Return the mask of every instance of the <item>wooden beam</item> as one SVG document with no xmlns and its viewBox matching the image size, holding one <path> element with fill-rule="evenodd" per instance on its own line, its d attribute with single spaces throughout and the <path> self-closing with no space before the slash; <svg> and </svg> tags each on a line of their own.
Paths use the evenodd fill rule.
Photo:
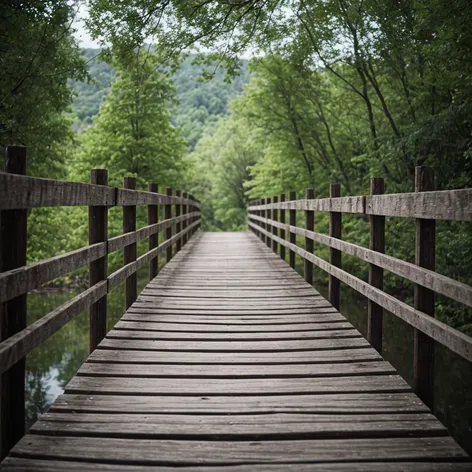
<svg viewBox="0 0 472 472">
<path fill-rule="evenodd" d="M 305 281 L 312 285 L 313 285 L 313 263 L 307 259 L 305 259 L 304 264 L 304 271 Z M 305 210 L 305 228 L 309 231 L 314 231 L 314 211 L 310 210 Z M 314 247 L 313 240 L 307 236 L 305 238 L 305 250 L 309 253 L 313 253 Z M 306 200 L 312 200 L 314 197 L 314 193 L 313 189 L 307 189 L 305 195 Z"/>
<path fill-rule="evenodd" d="M 285 225 L 286 219 L 286 210 L 281 208 L 280 213 L 280 222 Z M 286 255 L 285 246 L 281 245 L 280 248 L 280 255 L 281 259 L 285 261 Z M 285 229 L 281 229 L 280 232 L 280 237 L 284 240 L 286 236 Z M 281 194 L 280 197 L 280 202 L 285 202 L 285 194 Z"/>
<path fill-rule="evenodd" d="M 380 353 L 382 352 L 383 316 L 383 308 L 371 300 L 368 300 L 368 316 L 367 339 L 372 346 Z M 385 250 L 385 216 L 369 215 L 370 225 L 370 241 L 369 248 L 374 251 L 384 254 Z M 369 266 L 369 284 L 379 289 L 383 289 L 383 269 L 372 263 Z M 371 178 L 370 185 L 371 195 L 379 195 L 383 194 L 385 190 L 384 181 L 382 178 Z"/>
<path fill-rule="evenodd" d="M 291 209 L 290 211 L 289 209 L 289 223 L 290 225 L 295 227 L 296 225 L 296 211 L 295 209 Z M 290 267 L 295 268 L 295 252 L 292 250 L 290 250 L 289 255 L 289 261 Z M 289 240 L 291 244 L 296 244 L 296 236 L 294 233 L 290 232 L 289 239 Z M 296 200 L 296 191 L 290 191 L 289 198 L 289 200 L 294 201 Z"/>
<path fill-rule="evenodd" d="M 170 204 L 166 204 L 165 207 L 165 219 L 169 219 L 169 221 L 172 217 L 172 207 Z M 172 245 L 169 245 L 166 252 L 166 263 L 168 263 L 172 258 Z M 169 226 L 166 230 L 165 235 L 165 239 L 168 240 L 172 238 L 172 226 Z M 166 191 L 167 196 L 171 196 L 172 194 L 172 188 L 168 187 L 167 186 Z"/>
<path fill-rule="evenodd" d="M 1 375 L 0 390 L 0 459 L 4 458 L 12 447 L 18 442 L 25 433 L 25 358 L 23 358 Z M 0 215 L 0 271 L 6 271 L 26 265 L 27 243 L 27 211 L 22 209 L 2 211 Z M 15 297 L 0 305 L 0 341 L 7 339 L 26 328 L 27 324 L 27 298 L 26 293 Z M 21 146 L 8 146 L 5 151 L 5 171 L 14 174 L 26 174 L 26 148 Z"/>
<path fill-rule="evenodd" d="M 340 310 L 340 280 L 330 274 L 329 279 L 329 300 L 334 307 L 338 310 Z M 342 212 L 330 212 L 329 231 L 330 236 L 337 239 L 341 239 L 342 233 Z M 342 262 L 342 253 L 338 249 L 330 248 L 330 263 L 335 266 L 341 268 Z M 340 184 L 330 184 L 330 198 L 337 198 L 341 196 L 341 188 Z"/>
<path fill-rule="evenodd" d="M 90 352 L 93 352 L 101 341 L 106 335 L 107 305 L 107 297 L 105 293 L 103 297 L 93 303 L 90 307 L 90 329 L 89 342 Z M 108 237 L 108 206 L 89 206 L 89 243 L 90 245 L 107 241 Z M 105 253 L 102 257 L 90 263 L 89 270 L 89 286 L 92 287 L 99 282 L 107 279 L 107 254 Z M 106 169 L 93 169 L 91 172 L 91 183 L 95 185 L 108 186 L 108 173 Z"/>
<path fill-rule="evenodd" d="M 148 227 L 158 223 L 158 205 L 148 205 Z M 158 272 L 158 256 L 150 260 L 149 267 L 149 280 L 151 280 L 157 276 Z M 151 250 L 158 246 L 158 233 L 149 235 L 149 245 L 148 243 L 149 250 Z M 158 185 L 154 183 L 148 183 L 148 192 L 157 193 L 158 191 Z"/>
<path fill-rule="evenodd" d="M 137 297 L 137 275 L 134 271 L 125 279 L 125 308 L 126 310 L 133 304 Z M 123 207 L 123 234 L 136 232 L 136 205 L 127 205 Z M 135 261 L 137 256 L 137 244 L 134 242 L 124 247 L 124 264 L 125 266 Z M 136 190 L 136 178 L 132 177 L 124 177 L 124 189 Z"/>
<path fill-rule="evenodd" d="M 175 215 L 176 217 L 180 217 L 181 213 L 181 205 L 176 203 L 175 208 Z M 181 238 L 179 238 L 176 243 L 176 252 L 180 251 L 182 246 L 182 242 Z M 181 223 L 178 219 L 176 225 L 176 234 L 179 234 L 181 230 Z M 175 191 L 177 197 L 181 197 L 181 191 L 176 189 L 176 193 Z"/>
<path fill-rule="evenodd" d="M 434 405 L 434 340 L 415 328 L 414 335 L 414 390 L 429 408 L 433 409 Z M 416 250 L 415 263 L 419 266 L 434 271 L 435 267 L 436 225 L 435 220 L 418 218 L 416 222 Z M 434 318 L 435 312 L 435 295 L 433 291 L 416 284 L 414 292 L 414 308 Z M 415 192 L 433 191 L 435 186 L 433 169 L 426 167 L 415 167 Z"/>
<path fill-rule="evenodd" d="M 278 246 L 277 241 L 273 239 L 272 242 L 272 249 L 277 255 L 278 250 Z M 276 221 L 277 223 L 278 217 L 278 213 L 277 209 L 272 209 L 272 220 Z M 278 231 L 276 226 L 272 226 L 272 234 L 276 236 Z M 274 196 L 272 200 L 274 203 L 278 203 L 278 197 Z"/>
</svg>

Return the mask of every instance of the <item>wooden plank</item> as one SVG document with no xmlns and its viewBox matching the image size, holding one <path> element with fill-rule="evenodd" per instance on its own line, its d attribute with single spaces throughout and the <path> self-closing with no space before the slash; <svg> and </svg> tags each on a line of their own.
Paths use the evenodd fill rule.
<svg viewBox="0 0 472 472">
<path fill-rule="evenodd" d="M 261 378 L 302 378 L 307 377 L 314 378 L 365 375 L 377 375 L 381 374 L 390 375 L 396 374 L 395 369 L 388 363 L 384 361 L 377 362 L 326 364 L 292 365 L 272 365 L 260 364 L 256 366 L 240 365 L 214 365 L 210 368 L 208 364 L 197 365 L 167 364 L 163 365 L 135 364 L 131 367 L 129 364 L 119 363 L 86 363 L 78 370 L 78 375 L 88 376 L 136 378 L 225 378 L 229 379 L 236 378 L 256 379 Z"/>
<path fill-rule="evenodd" d="M 102 281 L 62 305 L 41 318 L 37 321 L 21 331 L 0 343 L 0 372 L 3 372 L 16 363 L 35 348 L 57 331 L 68 322 L 106 294 L 107 286 L 106 281 Z"/>
<path fill-rule="evenodd" d="M 89 437 L 58 437 L 43 435 L 30 435 L 18 444 L 14 453 L 15 457 L 54 458 L 81 461 L 85 456 L 89 461 L 116 462 L 117 457 L 126 464 L 161 465 L 222 465 L 227 464 L 333 462 L 363 461 L 440 460 L 467 460 L 467 456 L 455 443 L 451 438 L 391 438 L 387 440 L 374 438 L 364 439 L 300 440 L 280 440 L 251 442 L 241 441 L 227 441 L 135 440 L 111 438 L 103 438 L 99 441 Z"/>
<path fill-rule="evenodd" d="M 338 268 L 332 266 L 327 262 L 289 243 L 279 240 L 279 243 L 283 244 L 292 249 L 303 257 L 308 258 L 319 267 L 329 273 L 334 275 L 363 295 L 370 299 L 409 324 L 461 356 L 467 360 L 472 361 L 472 338 L 421 312 L 404 303 L 354 276 Z"/>
<path fill-rule="evenodd" d="M 153 205 L 148 205 L 148 227 L 152 227 L 158 224 L 158 205 L 151 204 Z M 150 260 L 149 265 L 149 280 L 151 281 L 157 276 L 158 272 L 158 256 L 155 256 Z M 153 234 L 149 234 L 148 248 L 149 252 L 158 246 L 158 234 L 157 233 Z M 154 183 L 148 183 L 148 192 L 158 193 L 158 185 Z"/>
<path fill-rule="evenodd" d="M 105 377 L 76 376 L 65 387 L 65 393 L 85 394 L 158 395 L 200 395 L 204 396 L 221 395 L 237 395 L 298 394 L 316 393 L 321 394 L 327 393 L 396 392 L 409 392 L 410 388 L 399 375 L 374 375 L 360 376 L 326 377 L 319 378 L 315 380 L 308 378 L 295 378 L 233 379 L 199 379 L 181 378 L 177 379 L 155 378 L 133 378 L 126 382 L 123 378 Z"/>
<path fill-rule="evenodd" d="M 35 263 L 0 273 L 0 304 L 17 296 L 31 291 L 40 287 L 47 282 L 59 276 L 64 275 L 102 257 L 106 254 L 106 243 L 98 243 L 79 249 Z"/>
<path fill-rule="evenodd" d="M 103 296 L 95 301 L 90 305 L 89 322 L 89 349 L 91 353 L 106 335 L 107 305 L 107 292 Z M 105 206 L 90 206 L 88 210 L 88 241 L 90 245 L 98 243 L 107 244 L 108 234 L 108 208 Z M 92 287 L 98 283 L 107 279 L 108 265 L 107 249 L 104 254 L 101 257 L 91 262 L 89 268 L 89 286 Z M 96 185 L 108 186 L 108 173 L 106 169 L 93 169 L 91 172 L 91 183 Z"/>
<path fill-rule="evenodd" d="M 296 332 L 308 332 L 330 330 L 353 329 L 353 325 L 346 321 L 342 321 L 327 323 L 314 323 L 279 325 L 270 325 L 266 324 L 262 325 L 220 324 L 220 325 L 201 323 L 170 323 L 142 321 L 137 316 L 138 321 L 129 321 L 126 319 L 122 319 L 115 324 L 114 329 L 118 330 L 122 329 L 127 330 L 158 331 L 177 332 L 206 333 L 242 333 L 246 334 L 253 333 L 270 333 L 279 332 L 283 333 Z"/>
<path fill-rule="evenodd" d="M 304 259 L 304 279 L 309 285 L 313 285 L 313 263 L 308 259 Z M 310 210 L 305 210 L 305 230 L 313 232 L 314 230 L 314 211 Z M 305 250 L 310 253 L 313 253 L 314 249 L 313 241 L 310 237 L 305 237 Z M 310 200 L 314 198 L 314 193 L 313 189 L 307 189 L 305 195 L 306 200 Z"/>
<path fill-rule="evenodd" d="M 278 214 L 277 209 L 273 208 L 271 214 L 271 219 L 275 221 L 279 220 L 278 219 Z M 272 250 L 276 255 L 278 251 L 278 246 L 276 241 L 272 239 Z M 277 235 L 277 228 L 276 226 L 272 226 L 272 233 L 273 235 Z M 272 199 L 273 203 L 277 203 L 278 201 L 278 196 L 274 196 Z"/>
<path fill-rule="evenodd" d="M 200 204 L 198 201 L 190 199 L 186 199 L 179 197 L 168 195 L 159 194 L 151 192 L 126 189 L 117 189 L 117 196 L 115 206 L 134 206 L 154 204 L 159 205 L 169 205 L 186 204 L 196 209 L 200 209 Z"/>
<path fill-rule="evenodd" d="M 134 396 L 110 395 L 96 395 L 64 394 L 59 396 L 55 403 L 50 408 L 49 412 L 75 412 L 128 413 L 139 414 L 154 413 L 221 414 L 245 414 L 290 413 L 337 414 L 422 413 L 430 411 L 413 393 L 332 393 L 320 395 L 313 394 L 299 395 L 288 395 L 238 396 L 212 396 L 208 397 L 194 396 Z"/>
<path fill-rule="evenodd" d="M 132 340 L 105 338 L 98 348 L 107 349 L 123 349 L 157 351 L 171 351 L 220 352 L 248 351 L 253 352 L 262 352 L 267 351 L 271 352 L 311 350 L 324 350 L 365 347 L 370 345 L 362 336 L 357 338 L 322 339 L 305 341 L 300 340 L 294 341 L 283 341 L 247 342 L 235 341 L 231 342 L 179 341 L 174 342 L 170 341 Z"/>
<path fill-rule="evenodd" d="M 36 207 L 71 206 L 111 206 L 115 204 L 115 189 L 111 187 L 74 182 L 63 181 L 18 175 L 0 172 L 0 210 L 15 209 L 24 209 Z"/>
<path fill-rule="evenodd" d="M 460 190 L 426 191 L 419 193 L 411 193 L 380 195 L 366 196 L 366 214 L 403 217 L 446 220 L 463 221 L 472 221 L 472 189 L 462 189 Z"/>
<path fill-rule="evenodd" d="M 184 440 L 188 439 L 209 440 L 215 439 L 219 441 L 232 440 L 256 440 L 262 436 L 265 442 L 280 439 L 290 440 L 299 439 L 309 439 L 362 438 L 375 436 L 377 438 L 447 436 L 447 430 L 431 413 L 359 415 L 328 415 L 312 414 L 280 413 L 260 415 L 232 415 L 229 421 L 227 415 L 125 414 L 113 415 L 98 413 L 65 413 L 53 412 L 42 415 L 42 419 L 31 428 L 32 433 L 74 436 L 101 437 L 110 437 L 132 439 L 171 439 Z"/>
<path fill-rule="evenodd" d="M 88 360 L 90 362 L 101 362 L 153 364 L 226 364 L 255 365 L 313 364 L 334 364 L 342 362 L 366 362 L 383 360 L 378 353 L 370 347 L 361 347 L 353 349 L 314 350 L 278 352 L 276 356 L 270 352 L 258 352 L 256 356 L 253 352 L 228 352 L 224 353 L 206 352 L 173 352 L 171 356 L 165 351 L 158 351 L 107 349 L 98 349 L 91 354 Z"/>
<path fill-rule="evenodd" d="M 165 213 L 165 219 L 171 219 L 172 217 L 172 207 L 170 204 L 166 204 L 164 209 Z M 171 244 L 167 247 L 166 252 L 166 263 L 169 263 L 171 259 L 173 254 L 172 249 L 172 244 Z M 168 226 L 165 231 L 165 239 L 167 240 L 171 240 L 173 231 L 172 226 Z M 172 188 L 168 187 L 167 186 L 166 191 L 167 196 L 172 196 Z"/>
<path fill-rule="evenodd" d="M 251 210 L 270 210 L 275 208 L 280 209 L 312 211 L 355 213 L 365 213 L 365 205 L 366 197 L 362 196 L 350 196 L 348 197 L 330 198 L 302 200 L 291 200 L 283 203 L 271 204 L 250 207 Z"/>
<path fill-rule="evenodd" d="M 318 464 L 284 463 L 283 465 L 267 464 L 234 465 L 230 466 L 226 465 L 222 467 L 212 466 L 211 472 L 284 472 L 288 471 L 305 472 L 315 472 L 319 471 L 328 472 L 377 472 L 381 470 L 387 472 L 396 472 L 400 470 L 404 472 L 470 472 L 471 468 L 468 463 L 422 462 L 357 462 L 324 464 Z M 7 458 L 2 465 L 2 471 L 7 472 L 61 472 L 65 470 L 69 472 L 93 472 L 97 471 L 118 472 L 149 472 L 155 470 L 155 466 L 125 465 L 100 463 L 76 462 L 57 460 L 46 460 L 15 458 Z M 182 472 L 208 472 L 208 467 L 186 466 L 177 469 Z M 159 472 L 176 472 L 175 467 L 160 467 Z"/>
<path fill-rule="evenodd" d="M 340 310 L 340 280 L 330 274 L 329 279 L 328 293 L 329 293 L 328 298 L 330 302 L 336 309 Z M 329 231 L 330 237 L 337 239 L 341 239 L 342 229 L 342 212 L 330 212 L 329 227 Z M 342 262 L 342 253 L 338 250 L 330 247 L 330 263 L 334 266 L 341 268 Z M 341 196 L 341 189 L 340 184 L 330 184 L 330 198 L 336 198 Z"/>
<path fill-rule="evenodd" d="M 0 460 L 4 458 L 17 441 L 24 435 L 25 409 L 25 377 L 26 367 L 24 358 L 19 356 L 15 366 L 13 363 L 4 368 L 1 361 L 0 394 Z M 22 209 L 0 211 L 0 271 L 10 271 L 26 265 L 27 247 L 27 211 Z M 27 325 L 27 294 L 19 294 L 0 304 L 0 336 L 1 346 L 10 339 L 23 331 Z M 8 146 L 5 150 L 5 170 L 15 176 L 26 173 L 26 148 L 22 146 Z M 0 201 L 4 198 L 0 196 Z M 0 184 L 0 193 L 2 189 Z"/>
<path fill-rule="evenodd" d="M 279 332 L 263 333 L 235 333 L 231 332 L 223 333 L 218 333 L 176 332 L 145 330 L 136 330 L 114 329 L 107 334 L 108 339 L 151 340 L 182 341 L 269 341 L 299 340 L 331 339 L 350 338 L 356 338 L 361 336 L 358 331 L 353 328 L 349 329 L 314 331 Z"/>
<path fill-rule="evenodd" d="M 378 352 L 382 353 L 383 317 L 383 308 L 371 300 L 368 300 L 368 306 L 367 339 Z M 369 245 L 370 249 L 383 254 L 385 251 L 385 217 L 381 216 L 369 215 L 370 231 L 370 240 Z M 369 284 L 382 290 L 383 288 L 383 268 L 370 263 L 369 268 Z M 371 178 L 370 186 L 372 195 L 384 194 L 384 180 L 381 178 Z"/>
<path fill-rule="evenodd" d="M 416 328 L 414 332 L 413 365 L 413 378 L 414 390 L 427 406 L 433 409 L 434 405 L 434 340 Z M 419 218 L 416 222 L 416 240 L 415 263 L 420 266 L 432 271 L 435 271 L 436 251 L 436 221 Z M 414 288 L 414 305 L 415 309 L 434 318 L 435 314 L 435 296 L 434 292 L 417 284 Z M 426 167 L 415 167 L 415 192 L 433 191 L 435 187 L 435 179 L 433 169 Z"/>
<path fill-rule="evenodd" d="M 137 297 L 137 276 L 136 271 L 130 271 L 130 272 L 125 279 L 125 311 L 133 304 Z M 123 208 L 123 234 L 136 232 L 136 205 L 125 205 Z M 124 266 L 134 263 L 137 257 L 137 244 L 134 242 L 124 247 Z M 123 185 L 124 189 L 136 190 L 136 177 L 125 177 Z"/>
</svg>

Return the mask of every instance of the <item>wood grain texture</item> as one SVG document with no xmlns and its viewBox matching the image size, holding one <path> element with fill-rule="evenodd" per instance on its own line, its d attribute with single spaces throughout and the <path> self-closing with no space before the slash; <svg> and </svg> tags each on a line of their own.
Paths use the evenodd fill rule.
<svg viewBox="0 0 472 472">
<path fill-rule="evenodd" d="M 194 235 L 151 282 L 88 359 L 57 400 L 13 450 L 1 470 L 128 470 L 237 471 L 302 470 L 386 471 L 401 470 L 467 470 L 467 456 L 401 377 L 339 312 L 252 233 L 197 233 L 198 221 L 191 222 L 189 233 Z M 134 262 L 133 269 L 169 247 L 181 235 L 176 235 Z"/>
</svg>

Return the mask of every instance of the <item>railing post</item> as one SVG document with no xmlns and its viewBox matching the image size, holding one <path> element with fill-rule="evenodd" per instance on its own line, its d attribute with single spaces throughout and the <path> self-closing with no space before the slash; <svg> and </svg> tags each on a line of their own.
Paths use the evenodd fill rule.
<svg viewBox="0 0 472 472">
<path fill-rule="evenodd" d="M 25 357 L 1 375 L 0 392 L 0 415 L 1 420 L 0 443 L 0 460 L 4 458 L 12 447 L 18 442 L 25 433 Z M 2 210 L 0 218 L 1 225 L 0 232 L 0 271 L 2 272 L 26 265 L 27 243 L 27 210 Z M 0 314 L 0 342 L 26 328 L 27 324 L 27 294 L 22 294 L 2 304 Z M 26 148 L 21 146 L 8 146 L 5 151 L 5 172 L 22 175 L 26 175 Z"/>
<path fill-rule="evenodd" d="M 175 216 L 178 217 L 181 215 L 181 206 L 180 204 L 176 204 L 175 209 Z M 181 250 L 182 244 L 181 238 L 179 238 L 176 243 L 176 252 L 178 252 Z M 176 225 L 176 234 L 180 233 L 182 225 L 181 222 L 177 222 Z M 177 190 L 176 193 L 176 197 L 180 198 L 181 196 L 181 191 Z"/>
<path fill-rule="evenodd" d="M 89 342 L 90 352 L 93 352 L 106 335 L 107 309 L 107 297 L 106 295 L 90 306 L 90 327 Z M 89 244 L 93 244 L 107 241 L 108 237 L 108 206 L 89 206 Z M 89 268 L 89 281 L 90 287 L 101 281 L 106 280 L 107 276 L 107 254 L 105 256 L 90 263 Z M 108 185 L 108 173 L 106 169 L 93 169 L 91 172 L 91 183 L 98 185 Z"/>
<path fill-rule="evenodd" d="M 305 280 L 311 285 L 313 285 L 313 263 L 305 259 L 304 262 L 304 268 Z M 314 231 L 314 211 L 310 210 L 305 210 L 305 229 L 310 231 Z M 305 250 L 311 254 L 313 253 L 314 248 L 313 239 L 305 237 Z M 314 198 L 314 193 L 313 189 L 306 189 L 305 199 L 310 200 Z"/>
<path fill-rule="evenodd" d="M 296 209 L 289 209 L 289 226 L 296 226 Z M 290 248 L 289 255 L 289 263 L 291 268 L 295 269 L 295 252 Z M 296 234 L 289 232 L 289 243 L 296 245 Z M 296 191 L 290 191 L 289 198 L 290 202 L 296 200 Z"/>
<path fill-rule="evenodd" d="M 271 211 L 270 209 L 266 209 L 265 215 L 266 221 L 266 231 L 269 233 L 271 233 L 271 226 L 268 222 L 271 216 Z M 271 240 L 270 236 L 267 236 L 266 239 L 266 244 L 270 249 L 271 247 Z M 266 204 L 269 205 L 271 204 L 271 198 L 266 198 Z"/>
<path fill-rule="evenodd" d="M 189 206 L 185 204 L 185 205 L 182 206 L 182 215 L 187 215 Z M 182 246 L 183 246 L 187 243 L 188 237 L 188 235 L 189 234 L 185 233 L 182 238 Z M 186 229 L 188 225 L 188 221 L 184 220 L 182 223 L 182 230 Z M 183 192 L 181 196 L 185 199 L 189 198 L 187 192 Z"/>
<path fill-rule="evenodd" d="M 431 410 L 434 406 L 434 340 L 415 328 L 414 333 L 414 390 L 420 398 Z M 419 266 L 434 271 L 435 265 L 436 227 L 435 220 L 417 218 L 416 223 L 416 250 L 415 263 Z M 433 291 L 416 284 L 414 291 L 414 308 L 433 317 L 435 313 L 435 295 Z M 433 191 L 435 187 L 434 171 L 427 167 L 415 167 L 415 192 Z"/>
<path fill-rule="evenodd" d="M 165 207 L 165 219 L 167 220 L 172 218 L 172 205 L 170 204 L 166 204 Z M 172 245 L 170 245 L 166 250 L 166 263 L 167 263 L 171 260 L 172 256 Z M 170 225 L 165 231 L 165 239 L 167 240 L 171 239 L 172 235 L 172 225 Z M 166 189 L 166 195 L 168 196 L 172 196 L 172 188 L 168 187 Z"/>
<path fill-rule="evenodd" d="M 280 221 L 283 225 L 284 224 L 286 223 L 285 214 L 285 209 L 280 209 Z M 282 245 L 280 245 L 280 255 L 281 259 L 285 261 L 286 248 Z M 281 239 L 285 240 L 285 229 L 280 229 L 279 235 L 280 234 Z M 285 202 L 285 194 L 281 194 L 280 197 L 280 201 L 281 203 Z"/>
<path fill-rule="evenodd" d="M 148 205 L 148 225 L 152 225 L 158 223 L 158 205 Z M 149 263 L 149 279 L 151 280 L 157 276 L 158 272 L 158 256 L 154 256 Z M 155 249 L 158 245 L 158 232 L 149 236 L 149 250 Z M 154 183 L 148 183 L 148 191 L 154 193 L 158 193 L 158 185 Z"/>
<path fill-rule="evenodd" d="M 265 243 L 266 243 L 266 239 L 267 237 L 265 234 L 261 233 L 261 241 Z M 261 218 L 265 218 L 265 211 L 263 208 L 260 213 Z M 261 225 L 262 229 L 266 230 L 266 226 L 265 222 L 260 222 L 260 227 Z M 263 206 L 266 204 L 266 200 L 267 199 L 263 198 L 261 200 L 261 206 Z"/>
<path fill-rule="evenodd" d="M 329 299 L 334 308 L 338 310 L 340 309 L 340 280 L 329 274 Z M 342 214 L 339 212 L 330 212 L 329 231 L 329 235 L 334 238 L 341 239 L 342 225 Z M 338 250 L 330 247 L 330 262 L 333 266 L 341 268 L 342 260 L 342 253 Z M 330 198 L 341 197 L 341 188 L 340 184 L 330 184 Z"/>
<path fill-rule="evenodd" d="M 137 273 L 135 272 L 125 280 L 125 308 L 126 310 L 133 304 L 137 297 Z M 123 206 L 123 233 L 126 233 L 136 231 L 136 206 L 132 205 Z M 136 261 L 137 253 L 137 247 L 136 243 L 132 243 L 124 247 L 124 266 L 132 262 Z M 136 178 L 132 177 L 124 177 L 124 188 L 134 190 L 136 189 Z"/>
<path fill-rule="evenodd" d="M 278 211 L 275 207 L 272 211 L 272 220 L 277 221 L 278 219 Z M 272 240 L 272 249 L 277 255 L 278 249 L 278 243 L 274 240 Z M 272 226 L 272 234 L 276 237 L 278 232 L 276 226 Z M 273 198 L 273 202 L 274 204 L 278 203 L 278 198 L 279 197 L 275 196 Z"/>
<path fill-rule="evenodd" d="M 383 308 L 371 300 L 368 300 L 368 316 L 367 339 L 372 346 L 380 353 L 382 352 L 383 316 Z M 385 216 L 370 215 L 370 240 L 369 249 L 385 254 Z M 370 263 L 369 268 L 369 284 L 376 288 L 383 289 L 383 269 Z M 384 178 L 371 178 L 370 185 L 370 191 L 371 195 L 380 195 L 385 193 Z"/>
</svg>

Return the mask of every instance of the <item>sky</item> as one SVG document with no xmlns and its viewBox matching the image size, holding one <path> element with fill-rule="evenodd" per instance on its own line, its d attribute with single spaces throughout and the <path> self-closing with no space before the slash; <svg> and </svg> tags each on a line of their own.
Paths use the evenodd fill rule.
<svg viewBox="0 0 472 472">
<path fill-rule="evenodd" d="M 81 4 L 81 5 L 73 23 L 73 27 L 76 31 L 74 35 L 78 42 L 80 47 L 85 48 L 97 48 L 99 47 L 98 43 L 94 42 L 86 30 L 85 25 L 83 20 L 88 17 L 87 7 L 85 3 Z"/>
</svg>

